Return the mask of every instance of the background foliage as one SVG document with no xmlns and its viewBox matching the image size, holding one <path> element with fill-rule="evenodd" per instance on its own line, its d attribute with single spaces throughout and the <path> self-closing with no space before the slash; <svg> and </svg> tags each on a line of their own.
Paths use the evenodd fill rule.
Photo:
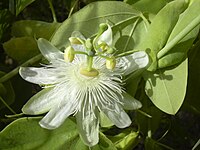
<svg viewBox="0 0 200 150">
<path fill-rule="evenodd" d="M 87 150 L 89 148 L 83 144 L 78 135 L 73 117 L 69 119 L 59 128 L 53 131 L 49 131 L 39 127 L 38 121 L 42 116 L 26 116 L 21 114 L 21 108 L 31 96 L 40 91 L 40 87 L 29 83 L 21 79 L 18 74 L 19 66 L 38 66 L 40 62 L 46 62 L 39 53 L 35 39 L 42 37 L 52 41 L 52 43 L 62 50 L 68 43 L 68 38 L 73 30 L 78 30 L 88 37 L 92 37 L 97 32 L 99 23 L 106 22 L 112 25 L 115 47 L 122 51 L 128 51 L 134 49 L 145 49 L 148 47 L 155 52 L 151 52 L 152 64 L 146 72 L 141 76 L 129 78 L 126 87 L 129 93 L 133 95 L 142 102 L 143 106 L 141 110 L 128 113 L 134 121 L 129 128 L 122 130 L 115 127 L 106 128 L 102 128 L 100 135 L 100 140 L 99 144 L 91 149 L 98 150 L 134 149 L 137 150 L 145 149 L 149 150 L 160 149 L 171 149 L 184 150 L 195 149 L 195 145 L 199 139 L 200 135 L 200 112 L 199 108 L 200 70 L 199 60 L 200 56 L 200 50 L 199 27 L 195 28 L 177 43 L 173 45 L 173 41 L 177 39 L 177 35 L 184 33 L 189 25 L 194 25 L 193 20 L 199 17 L 198 12 L 200 5 L 200 0 L 193 1 L 198 5 L 186 6 L 182 0 L 173 1 L 169 0 L 129 0 L 108 2 L 104 1 L 93 3 L 98 0 L 2 0 L 0 3 L 0 130 L 0 149 L 12 149 L 16 150 L 37 149 L 70 149 L 74 150 L 83 149 Z M 168 49 L 172 49 L 157 61 L 154 56 L 158 54 L 161 49 Z M 159 99 L 167 99 L 165 103 Z M 188 56 L 188 60 L 184 59 Z"/>
</svg>

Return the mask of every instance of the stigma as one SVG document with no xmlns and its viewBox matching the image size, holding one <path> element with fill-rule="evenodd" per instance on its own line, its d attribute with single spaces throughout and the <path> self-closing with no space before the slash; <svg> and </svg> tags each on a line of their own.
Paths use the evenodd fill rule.
<svg viewBox="0 0 200 150">
<path fill-rule="evenodd" d="M 86 68 L 80 68 L 79 73 L 80 71 L 80 75 L 81 74 L 88 77 L 95 77 L 99 75 L 99 71 L 93 68 L 89 70 Z"/>
</svg>

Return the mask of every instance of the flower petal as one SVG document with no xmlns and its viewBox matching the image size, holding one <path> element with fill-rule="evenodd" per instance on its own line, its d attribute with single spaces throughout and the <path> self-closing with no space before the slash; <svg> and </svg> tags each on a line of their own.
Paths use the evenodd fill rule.
<svg viewBox="0 0 200 150">
<path fill-rule="evenodd" d="M 65 99 L 64 103 L 65 102 L 64 104 L 61 103 L 53 107 L 45 116 L 39 123 L 41 127 L 48 129 L 54 129 L 59 127 L 66 119 L 66 118 L 74 112 L 75 106 L 71 101 L 67 101 L 67 103 Z"/>
<path fill-rule="evenodd" d="M 112 30 L 109 24 L 107 24 L 108 28 L 105 32 L 102 32 L 104 33 L 100 36 L 99 37 L 97 40 L 97 43 L 105 42 L 108 46 L 112 46 L 113 39 L 112 38 Z"/>
<path fill-rule="evenodd" d="M 130 118 L 129 117 L 125 111 L 123 110 L 121 106 L 120 106 L 116 103 L 113 107 L 113 105 L 106 106 L 110 108 L 109 109 L 105 108 L 102 108 L 102 110 L 113 123 L 119 128 L 124 128 L 130 126 L 131 122 Z"/>
<path fill-rule="evenodd" d="M 121 63 L 125 71 L 125 75 L 127 75 L 139 69 L 142 69 L 146 67 L 149 63 L 149 58 L 146 52 L 142 51 L 138 51 L 140 52 L 136 52 L 130 55 L 123 57 L 120 59 L 120 63 Z"/>
<path fill-rule="evenodd" d="M 141 108 L 142 106 L 141 102 L 137 100 L 133 97 L 127 93 L 122 93 L 123 98 L 121 100 L 123 103 L 123 108 L 127 110 L 133 110 Z"/>
<path fill-rule="evenodd" d="M 64 77 L 61 73 L 61 70 L 60 73 L 58 69 L 50 68 L 43 68 L 27 67 L 20 67 L 19 73 L 23 79 L 32 83 L 39 84 L 54 84 L 60 82 L 63 78 Z"/>
<path fill-rule="evenodd" d="M 25 115 L 26 114 L 36 115 L 45 113 L 51 109 L 49 108 L 52 108 L 55 104 L 57 99 L 55 98 L 53 90 L 55 89 L 52 88 L 48 88 L 44 89 L 39 92 L 32 97 L 31 96 L 30 100 L 23 106 L 22 111 Z"/>
<path fill-rule="evenodd" d="M 63 53 L 54 46 L 48 41 L 45 39 L 41 38 L 40 37 L 37 41 L 38 46 L 42 54 L 47 60 L 51 62 L 52 61 L 54 61 L 59 59 L 63 59 Z"/>
<path fill-rule="evenodd" d="M 85 110 L 82 109 L 80 113 L 79 111 L 76 115 L 77 125 L 79 132 L 80 136 L 85 144 L 91 147 L 92 146 L 96 145 L 99 141 L 99 122 L 97 116 L 94 112 L 89 111 L 89 109 L 85 109 Z M 89 105 L 85 107 L 90 107 Z"/>
<path fill-rule="evenodd" d="M 71 37 L 79 38 L 83 40 L 87 40 L 86 39 L 81 32 L 77 31 L 73 31 L 71 35 Z"/>
</svg>

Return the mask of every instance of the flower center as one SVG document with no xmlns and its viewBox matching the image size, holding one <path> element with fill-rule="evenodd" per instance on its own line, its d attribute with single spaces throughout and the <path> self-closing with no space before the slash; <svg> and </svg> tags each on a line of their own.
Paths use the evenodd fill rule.
<svg viewBox="0 0 200 150">
<path fill-rule="evenodd" d="M 79 73 L 80 71 L 80 75 L 81 74 L 88 77 L 95 77 L 99 75 L 99 73 L 96 69 L 92 68 L 89 72 L 87 68 L 80 68 Z"/>
</svg>

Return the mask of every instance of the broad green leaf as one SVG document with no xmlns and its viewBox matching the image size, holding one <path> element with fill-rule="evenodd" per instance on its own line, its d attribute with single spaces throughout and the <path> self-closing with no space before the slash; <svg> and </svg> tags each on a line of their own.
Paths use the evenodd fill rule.
<svg viewBox="0 0 200 150">
<path fill-rule="evenodd" d="M 36 0 L 17 0 L 15 1 L 16 3 L 16 15 L 17 15 L 25 8 L 33 2 Z"/>
<path fill-rule="evenodd" d="M 10 81 L 7 81 L 3 83 L 0 83 L 0 97 L 9 105 L 13 103 L 15 98 L 15 94 L 11 83 Z M 5 107 L 5 106 L 0 100 L 0 109 Z M 0 77 L 4 76 L 5 74 L 5 73 L 0 71 Z"/>
<path fill-rule="evenodd" d="M 14 23 L 12 27 L 12 35 L 15 37 L 29 36 L 37 38 L 41 38 L 40 37 L 47 39 L 51 39 L 50 38 L 58 27 L 60 26 L 60 23 L 49 23 L 41 21 L 29 20 L 22 20 Z"/>
<path fill-rule="evenodd" d="M 129 150 L 134 148 L 138 143 L 140 139 L 139 140 L 139 136 L 138 132 L 136 132 L 129 128 L 128 128 L 124 130 L 120 133 L 114 136 L 108 136 L 114 144 L 117 149 L 124 150 Z"/>
<path fill-rule="evenodd" d="M 146 79 L 146 84 L 145 89 L 146 93 L 151 100 L 154 104 L 158 108 L 166 113 L 170 114 L 174 114 L 178 111 L 182 104 L 185 96 L 187 83 L 187 60 L 183 62 L 178 66 L 174 68 L 170 68 L 169 70 L 159 70 L 155 73 L 150 73 L 152 72 L 147 73 L 145 77 Z"/>
<path fill-rule="evenodd" d="M 185 0 L 177 0 L 167 4 L 164 8 L 162 8 L 154 18 L 150 26 L 147 34 L 144 39 L 137 48 L 140 49 L 147 49 L 147 48 L 151 49 L 153 53 L 151 54 L 150 54 L 153 60 L 152 64 L 149 68 L 150 71 L 155 71 L 157 68 L 157 64 L 156 55 L 166 43 L 170 35 L 170 34 L 177 22 L 180 14 L 186 9 L 187 3 L 185 3 Z"/>
<path fill-rule="evenodd" d="M 143 12 L 147 12 L 153 14 L 157 14 L 161 8 L 162 9 L 167 3 L 167 1 L 165 0 L 152 0 L 154 1 L 150 0 L 140 0 L 136 2 L 132 5 L 132 6 Z M 133 2 L 135 1 L 131 1 L 129 2 Z"/>
<path fill-rule="evenodd" d="M 77 132 L 75 123 L 73 122 L 69 119 L 59 128 L 55 130 L 48 130 L 40 127 L 38 123 L 38 121 L 42 118 L 22 118 L 13 122 L 9 125 L 1 132 L 0 133 L 0 149 L 17 150 L 37 149 L 38 150 L 57 149 L 61 150 L 70 149 L 71 145 L 73 142 L 78 136 L 78 132 Z"/>
<path fill-rule="evenodd" d="M 90 149 L 92 150 L 117 150 L 114 145 L 111 141 L 111 140 L 108 139 L 104 134 L 100 132 L 99 137 L 100 138 L 99 141 L 98 145 L 95 145 L 95 146 Z M 82 147 L 78 148 L 81 149 L 81 148 Z"/>
<path fill-rule="evenodd" d="M 42 117 L 38 117 L 30 118 L 32 117 L 28 117 L 26 118 L 21 118 L 16 120 L 10 124 L 4 129 L 0 132 L 0 149 L 15 150 L 26 150 L 30 149 L 45 150 L 79 150 L 116 150 L 116 149 L 111 141 L 102 133 L 101 132 L 99 136 L 100 138 L 98 145 L 94 146 L 95 147 L 90 148 L 84 145 L 79 136 L 76 127 L 76 125 L 72 120 L 68 119 L 59 128 L 52 130 L 48 130 L 43 128 L 39 126 L 39 121 Z"/>
<path fill-rule="evenodd" d="M 8 29 L 12 21 L 13 17 L 11 13 L 6 9 L 2 10 L 0 10 L 0 41 L 1 41 L 5 38 L 9 38 L 6 36 L 9 36 L 8 31 Z"/>
<path fill-rule="evenodd" d="M 38 50 L 37 44 L 34 38 L 30 37 L 21 37 L 17 38 L 13 38 L 3 44 L 4 49 L 7 54 L 11 57 L 16 60 L 20 63 L 21 63 L 31 58 L 39 53 L 39 48 Z"/>
<path fill-rule="evenodd" d="M 101 111 L 100 114 L 100 123 L 101 127 L 110 127 L 114 125 L 108 117 Z"/>
<path fill-rule="evenodd" d="M 159 67 L 160 68 L 161 68 L 176 64 L 176 63 L 180 63 L 186 56 L 187 52 L 193 43 L 193 42 L 198 34 L 199 30 L 199 28 L 198 24 L 200 24 L 200 15 L 197 13 L 196 13 L 199 9 L 200 11 L 200 0 L 196 0 L 187 8 L 183 14 L 181 14 L 180 19 L 179 19 L 170 36 L 165 47 L 158 53 L 158 57 L 160 57 L 162 51 L 168 50 L 170 52 L 168 52 L 163 56 L 161 58 L 158 63 Z M 197 20 L 197 22 L 194 21 Z"/>
<path fill-rule="evenodd" d="M 114 38 L 114 44 L 117 50 L 122 51 L 132 50 L 141 40 L 145 34 L 147 29 L 148 24 L 144 22 L 141 18 L 142 15 L 141 12 L 134 10 L 131 6 L 127 4 L 122 2 L 110 1 L 103 2 L 98 2 L 92 3 L 88 5 L 73 15 L 65 21 L 55 33 L 52 39 L 52 43 L 58 47 L 58 48 L 62 48 L 66 47 L 68 43 L 68 39 L 71 35 L 73 31 L 78 31 L 82 33 L 86 38 L 94 37 L 97 32 L 99 28 L 99 24 L 107 22 L 112 26 Z"/>
</svg>

